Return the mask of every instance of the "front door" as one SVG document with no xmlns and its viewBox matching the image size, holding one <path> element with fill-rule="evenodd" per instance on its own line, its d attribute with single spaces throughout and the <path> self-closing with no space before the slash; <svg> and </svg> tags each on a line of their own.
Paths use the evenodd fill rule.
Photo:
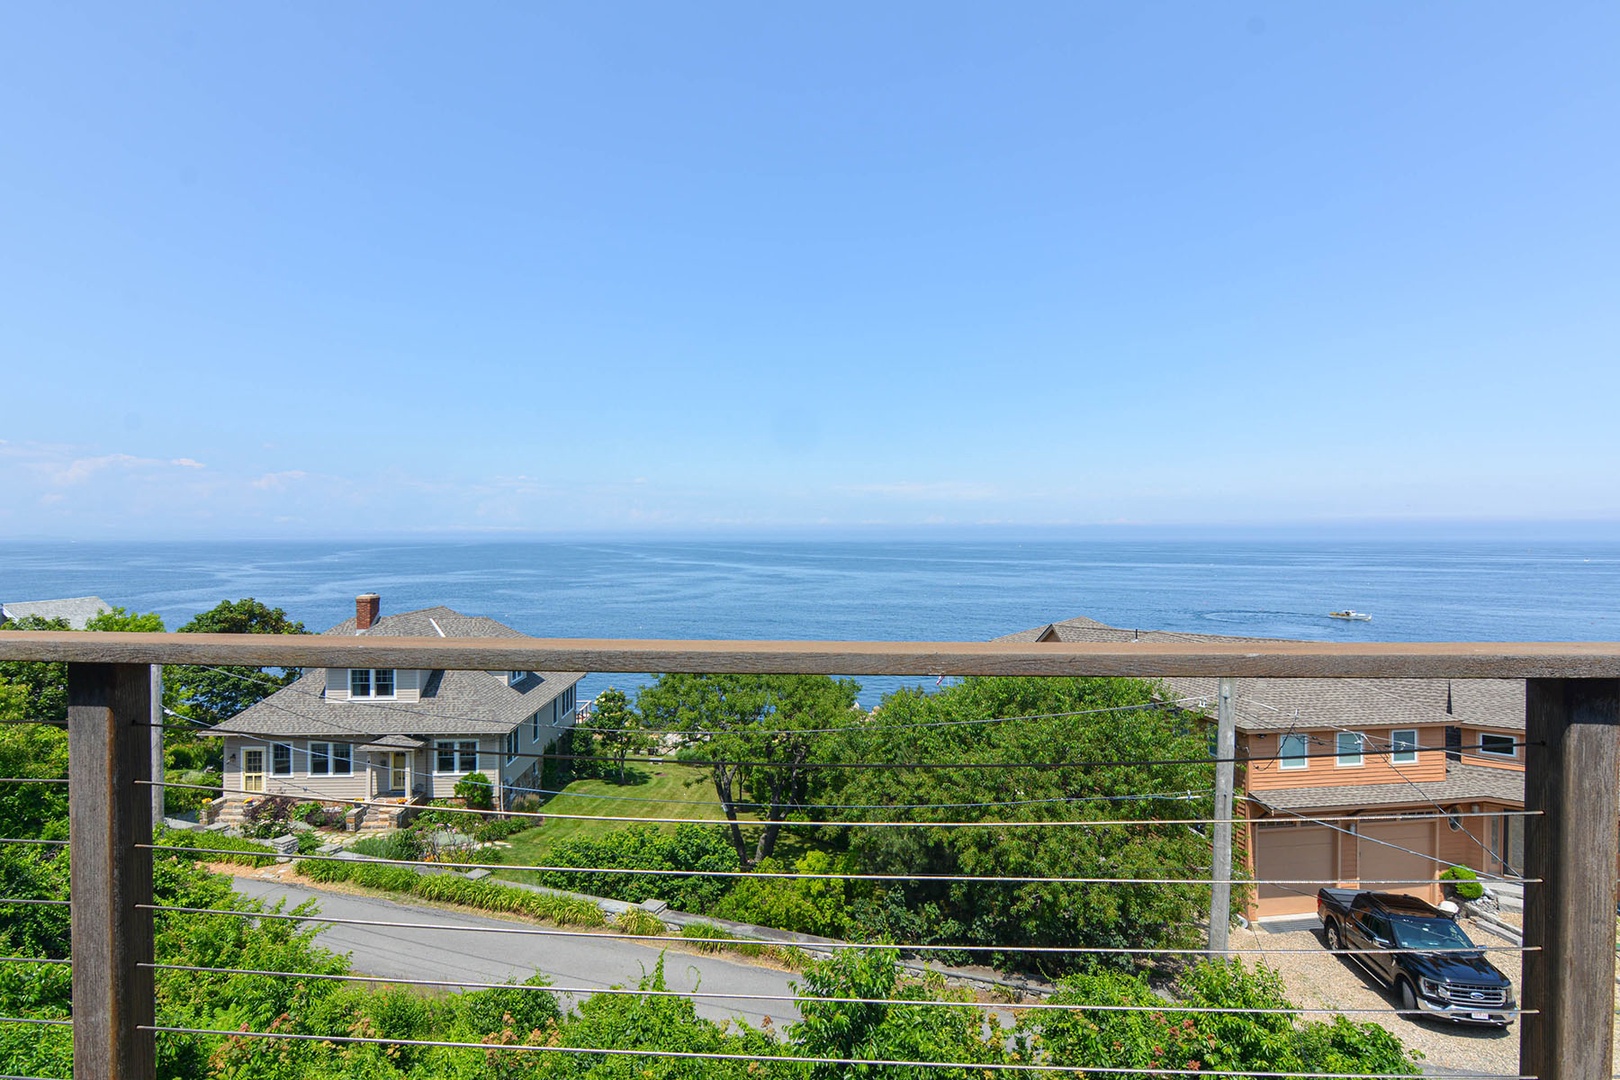
<svg viewBox="0 0 1620 1080">
<path fill-rule="evenodd" d="M 402 752 L 391 752 L 390 757 L 389 784 L 390 790 L 403 793 L 407 792 L 409 779 L 409 754 Z"/>
<path fill-rule="evenodd" d="M 242 784 L 244 791 L 262 793 L 265 789 L 265 751 L 261 748 L 243 749 L 243 769 Z"/>
</svg>

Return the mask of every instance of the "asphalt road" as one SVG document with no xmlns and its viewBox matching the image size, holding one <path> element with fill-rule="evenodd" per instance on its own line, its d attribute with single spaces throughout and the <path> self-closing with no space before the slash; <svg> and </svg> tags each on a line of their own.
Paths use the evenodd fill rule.
<svg viewBox="0 0 1620 1080">
<path fill-rule="evenodd" d="M 478 983 L 523 980 L 539 971 L 558 986 L 603 989 L 617 986 L 634 988 L 658 960 L 658 947 L 604 937 L 550 937 L 478 933 L 439 929 L 406 929 L 336 924 L 324 927 L 317 941 L 329 950 L 350 954 L 355 973 L 394 979 L 430 979 Z M 286 909 L 314 898 L 322 914 L 333 918 L 483 927 L 521 926 L 526 924 L 253 878 L 235 877 L 236 892 L 270 903 L 283 899 Z M 673 950 L 666 954 L 665 977 L 669 990 L 747 995 L 791 995 L 790 973 L 720 958 Z M 712 1020 L 739 1019 L 759 1028 L 767 1016 L 778 1029 L 799 1018 L 792 1001 L 761 1002 L 727 998 L 703 998 L 695 1001 L 698 1014 Z"/>
</svg>

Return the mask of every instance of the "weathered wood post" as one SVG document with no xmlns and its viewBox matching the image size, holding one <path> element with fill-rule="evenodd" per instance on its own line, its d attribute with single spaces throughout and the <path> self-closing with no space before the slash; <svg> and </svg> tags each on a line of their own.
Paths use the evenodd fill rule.
<svg viewBox="0 0 1620 1080">
<path fill-rule="evenodd" d="M 74 1072 L 75 1080 L 153 1080 L 156 1071 L 154 1035 L 137 1027 L 154 1023 L 153 971 L 147 966 L 154 960 L 153 913 L 138 906 L 152 903 L 152 852 L 134 845 L 150 843 L 152 835 L 152 795 L 140 782 L 152 778 L 148 725 L 152 679 L 148 665 L 72 663 L 68 665 L 69 788 Z"/>
<path fill-rule="evenodd" d="M 1218 684 L 1216 756 L 1217 760 L 1214 811 L 1212 876 L 1215 882 L 1212 888 L 1208 941 L 1210 954 L 1226 954 L 1229 944 L 1233 825 L 1235 769 L 1235 728 L 1234 679 L 1222 676 Z"/>
<path fill-rule="evenodd" d="M 1537 950 L 1524 953 L 1520 1006 L 1538 1013 L 1521 1018 L 1520 1074 L 1547 1080 L 1609 1080 L 1612 1074 L 1612 1033 L 1614 1024 L 1617 838 L 1620 810 L 1616 768 L 1620 729 L 1620 679 L 1527 679 L 1526 716 L 1526 873 L 1531 880 L 1525 891 L 1525 946 Z"/>
</svg>

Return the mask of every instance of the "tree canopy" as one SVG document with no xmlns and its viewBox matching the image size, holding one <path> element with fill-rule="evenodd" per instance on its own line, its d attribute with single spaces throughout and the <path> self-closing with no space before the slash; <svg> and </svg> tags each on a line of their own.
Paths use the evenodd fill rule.
<svg viewBox="0 0 1620 1080">
<path fill-rule="evenodd" d="M 826 732 L 855 723 L 858 683 L 817 675 L 760 675 L 665 674 L 638 694 L 638 706 L 650 727 L 684 733 L 687 741 L 687 757 L 708 762 L 710 778 L 728 820 L 731 839 L 746 866 L 772 856 L 781 826 L 789 813 L 808 806 L 816 764 L 835 745 Z M 766 823 L 751 853 L 738 822 L 738 806 L 745 802 L 758 806 Z"/>
<path fill-rule="evenodd" d="M 200 724 L 211 726 L 231 717 L 294 681 L 302 672 L 296 668 L 281 669 L 244 666 L 203 667 L 186 665 L 166 669 L 166 679 L 174 685 L 178 711 Z M 283 609 L 270 607 L 250 597 L 234 601 L 223 601 L 213 608 L 199 614 L 178 628 L 179 633 L 253 634 L 302 634 L 306 631 L 303 623 L 289 618 Z"/>
</svg>

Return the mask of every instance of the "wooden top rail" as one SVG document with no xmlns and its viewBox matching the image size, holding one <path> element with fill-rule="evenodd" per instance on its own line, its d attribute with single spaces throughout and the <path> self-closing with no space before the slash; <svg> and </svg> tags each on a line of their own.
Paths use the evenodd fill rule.
<svg viewBox="0 0 1620 1080">
<path fill-rule="evenodd" d="M 621 672 L 794 673 L 872 675 L 1170 676 L 1440 678 L 1620 678 L 1620 643 L 1371 643 L 1267 642 L 1263 648 L 1250 643 L 1144 641 L 1101 644 L 999 642 L 706 641 L 507 638 L 437 638 L 316 635 L 247 635 L 15 631 L 0 633 L 0 660 L 179 665 L 218 665 Z"/>
</svg>

